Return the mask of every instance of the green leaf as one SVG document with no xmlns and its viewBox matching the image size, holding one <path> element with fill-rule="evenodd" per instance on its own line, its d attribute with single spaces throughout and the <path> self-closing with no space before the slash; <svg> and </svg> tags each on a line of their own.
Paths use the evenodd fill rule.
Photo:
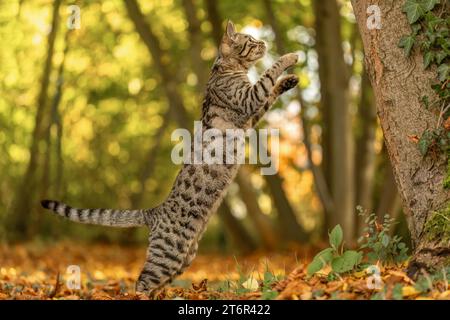
<svg viewBox="0 0 450 320">
<path fill-rule="evenodd" d="M 385 234 L 384 236 L 383 234 L 382 240 L 382 244 L 384 247 L 388 247 L 388 246 L 390 242 L 390 238 L 389 236 Z"/>
<path fill-rule="evenodd" d="M 407 0 L 405 4 L 404 3 L 403 12 L 407 13 L 407 18 L 409 23 L 412 24 L 419 20 L 425 13 L 424 6 L 423 7 L 421 3 L 423 1 L 413 0 Z"/>
<path fill-rule="evenodd" d="M 312 262 L 308 265 L 307 272 L 310 276 L 318 271 L 319 271 L 328 263 L 332 260 L 333 256 L 334 249 L 332 248 L 326 248 L 318 253 L 314 258 Z"/>
<path fill-rule="evenodd" d="M 419 143 L 418 141 L 419 150 L 422 156 L 425 156 L 428 152 L 428 150 L 431 144 L 431 134 L 429 131 L 425 131 L 420 138 Z"/>
<path fill-rule="evenodd" d="M 445 21 L 432 13 L 428 12 L 430 13 L 426 13 L 425 18 L 425 19 L 427 22 L 428 28 L 432 30 L 438 25 L 443 22 Z"/>
<path fill-rule="evenodd" d="M 439 66 L 437 70 L 438 72 L 438 77 L 441 82 L 442 82 L 446 81 L 449 76 L 450 70 L 450 66 L 447 64 L 443 64 Z"/>
<path fill-rule="evenodd" d="M 427 95 L 423 95 L 425 96 L 422 96 L 421 100 L 425 107 L 428 108 L 429 106 L 429 97 Z"/>
<path fill-rule="evenodd" d="M 430 65 L 432 62 L 434 58 L 434 56 L 433 52 L 429 51 L 425 53 L 424 58 L 424 68 L 427 69 Z"/>
<path fill-rule="evenodd" d="M 343 273 L 344 267 L 344 260 L 343 256 L 339 256 L 334 258 L 333 259 L 331 262 L 331 266 L 333 271 L 339 273 Z"/>
<path fill-rule="evenodd" d="M 445 51 L 441 50 L 436 53 L 436 62 L 439 66 L 442 62 L 448 55 Z"/>
<path fill-rule="evenodd" d="M 400 40 L 398 45 L 400 48 L 404 48 L 405 53 L 408 57 L 410 54 L 415 42 L 415 38 L 413 35 L 409 35 L 407 36 L 403 36 Z"/>
<path fill-rule="evenodd" d="M 271 300 L 275 299 L 278 295 L 278 292 L 274 290 L 267 290 L 269 291 L 264 291 L 262 294 L 261 299 L 266 300 Z"/>
<path fill-rule="evenodd" d="M 333 270 L 337 273 L 344 273 L 350 271 L 360 262 L 361 258 L 361 253 L 360 253 L 356 251 L 351 250 L 344 252 L 343 256 L 335 257 L 331 262 L 331 266 Z"/>
<path fill-rule="evenodd" d="M 420 23 L 415 23 L 417 24 L 413 24 L 411 27 L 414 35 L 417 35 L 420 30 L 421 30 L 422 26 L 421 27 Z"/>
<path fill-rule="evenodd" d="M 362 253 L 357 251 L 351 250 L 347 250 L 349 251 L 345 251 L 343 255 L 347 262 L 350 263 L 352 263 L 354 267 L 355 266 L 359 264 L 362 258 Z"/>
<path fill-rule="evenodd" d="M 331 246 L 337 250 L 343 239 L 343 232 L 341 227 L 339 224 L 334 227 L 329 236 L 329 241 Z"/>
<path fill-rule="evenodd" d="M 326 248 L 318 253 L 314 258 L 314 259 L 318 259 L 322 261 L 324 264 L 328 263 L 332 260 L 333 256 L 333 253 L 334 249 L 332 248 Z"/>
<path fill-rule="evenodd" d="M 418 3 L 420 3 L 420 5 L 425 12 L 433 10 L 436 5 L 440 3 L 440 0 L 422 0 Z"/>
<path fill-rule="evenodd" d="M 313 259 L 313 261 L 308 265 L 307 270 L 308 275 L 312 275 L 317 272 L 319 271 L 325 266 L 323 262 L 319 259 Z"/>
</svg>

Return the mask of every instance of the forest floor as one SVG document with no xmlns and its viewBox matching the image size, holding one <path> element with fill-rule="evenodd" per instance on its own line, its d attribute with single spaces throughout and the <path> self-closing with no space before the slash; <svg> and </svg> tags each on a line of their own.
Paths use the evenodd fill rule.
<svg viewBox="0 0 450 320">
<path fill-rule="evenodd" d="M 446 276 L 438 281 L 426 276 L 415 282 L 404 273 L 405 266 L 380 267 L 380 276 L 377 280 L 363 270 L 343 276 L 330 278 L 327 269 L 311 277 L 306 275 L 306 266 L 311 257 L 312 252 L 289 251 L 284 253 L 258 254 L 237 257 L 212 254 L 202 254 L 197 257 L 191 267 L 181 276 L 157 295 L 156 299 L 355 299 L 450 299 L 450 293 Z M 115 299 L 126 300 L 149 299 L 143 296 L 137 296 L 134 291 L 134 283 L 142 266 L 145 255 L 145 248 L 125 247 L 110 245 L 84 245 L 65 242 L 51 245 L 31 244 L 8 246 L 0 245 L 0 299 L 95 299 L 106 300 Z M 73 275 L 69 274 L 68 266 L 79 266 L 81 283 L 81 289 L 68 289 L 75 284 Z M 380 284 L 379 289 L 370 289 L 374 284 Z"/>
</svg>

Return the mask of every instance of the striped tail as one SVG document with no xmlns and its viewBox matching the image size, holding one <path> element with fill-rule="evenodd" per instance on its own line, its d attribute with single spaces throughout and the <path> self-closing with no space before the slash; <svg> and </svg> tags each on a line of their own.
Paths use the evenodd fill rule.
<svg viewBox="0 0 450 320">
<path fill-rule="evenodd" d="M 42 200 L 41 205 L 45 208 L 53 211 L 60 216 L 65 217 L 72 221 L 88 224 L 100 225 L 118 227 L 134 227 L 146 225 L 145 210 L 128 210 L 106 209 L 81 209 L 73 208 L 61 202 L 50 200 Z"/>
</svg>

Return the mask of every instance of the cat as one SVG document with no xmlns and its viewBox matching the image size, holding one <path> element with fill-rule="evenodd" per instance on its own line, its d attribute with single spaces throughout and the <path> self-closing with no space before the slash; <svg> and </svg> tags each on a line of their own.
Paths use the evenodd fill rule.
<svg viewBox="0 0 450 320">
<path fill-rule="evenodd" d="M 211 214 L 217 210 L 228 187 L 237 173 L 238 164 L 184 164 L 166 200 L 155 208 L 138 210 L 96 209 L 76 209 L 58 201 L 42 200 L 42 207 L 52 210 L 59 215 L 77 222 L 118 227 L 148 226 L 150 232 L 146 260 L 136 284 L 136 292 L 151 295 L 181 273 L 192 263 L 198 248 L 198 243 L 205 229 Z M 279 78 L 286 69 L 296 64 L 298 59 L 297 54 L 291 53 L 282 56 L 268 69 L 253 86 L 247 76 L 249 68 L 265 55 L 266 49 L 265 43 L 254 38 L 250 35 L 236 32 L 234 24 L 229 20 L 219 48 L 218 56 L 213 65 L 202 107 L 202 124 L 203 130 L 214 128 L 224 131 L 231 128 L 247 128 L 254 127 L 264 114 L 280 95 L 298 85 L 298 78 L 292 74 Z"/>
</svg>

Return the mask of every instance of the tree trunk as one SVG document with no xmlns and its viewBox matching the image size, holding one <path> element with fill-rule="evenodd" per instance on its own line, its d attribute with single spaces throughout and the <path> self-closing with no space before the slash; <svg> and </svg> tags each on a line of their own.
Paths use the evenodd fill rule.
<svg viewBox="0 0 450 320">
<path fill-rule="evenodd" d="M 249 180 L 250 173 L 245 167 L 241 167 L 236 177 L 236 181 L 239 186 L 240 194 L 245 205 L 247 209 L 247 213 L 255 226 L 257 230 L 261 240 L 264 248 L 268 250 L 272 250 L 276 248 L 278 240 L 274 229 L 269 218 L 263 214 L 257 200 L 257 196 L 254 189 Z"/>
<path fill-rule="evenodd" d="M 301 242 L 305 242 L 308 238 L 306 231 L 302 227 L 297 220 L 295 212 L 292 207 L 284 191 L 283 184 L 283 180 L 280 175 L 265 175 L 264 177 L 268 185 L 273 202 L 277 210 L 279 223 L 285 239 L 289 241 Z"/>
<path fill-rule="evenodd" d="M 276 45 L 277 53 L 280 55 L 287 53 L 285 43 L 284 34 L 285 33 L 281 32 L 279 24 L 275 14 L 273 5 L 271 0 L 263 0 L 268 20 L 271 27 L 275 35 L 275 39 L 274 40 Z"/>
<path fill-rule="evenodd" d="M 205 0 L 205 4 L 207 12 L 208 18 L 212 26 L 212 36 L 217 46 L 218 45 L 219 45 L 221 41 L 222 37 L 222 32 L 221 19 L 218 8 L 217 7 L 218 1 L 214 0 Z"/>
<path fill-rule="evenodd" d="M 49 117 L 48 106 L 47 102 L 48 98 L 48 91 L 55 42 L 59 20 L 59 9 L 61 4 L 61 0 L 55 0 L 53 4 L 53 8 L 51 29 L 48 38 L 48 44 L 47 55 L 42 76 L 40 91 L 37 102 L 37 109 L 31 145 L 29 150 L 30 158 L 27 168 L 22 181 L 16 193 L 10 212 L 10 219 L 11 221 L 9 225 L 13 238 L 26 238 L 28 235 L 31 214 L 34 204 L 37 179 L 36 174 L 41 156 L 42 152 L 41 141 L 45 136 L 45 123 L 44 119 Z"/>
<path fill-rule="evenodd" d="M 302 124 L 303 141 L 306 150 L 309 167 L 313 175 L 316 191 L 321 203 L 326 216 L 332 213 L 334 205 L 333 200 L 329 191 L 329 188 L 323 172 L 322 167 L 315 165 L 312 159 L 312 147 L 310 139 L 310 122 L 306 115 L 307 104 L 302 97 L 302 91 L 300 87 L 296 87 L 297 94 L 297 98 L 300 103 L 301 107 L 300 115 Z M 265 7 L 267 16 L 275 36 L 275 40 L 277 48 L 277 53 L 281 56 L 286 53 L 286 49 L 284 33 L 282 31 L 275 14 L 274 9 L 270 0 L 264 0 Z M 293 73 L 292 68 L 289 72 Z"/>
<path fill-rule="evenodd" d="M 155 168 L 157 158 L 158 150 L 160 146 L 163 139 L 163 136 L 168 126 L 169 122 L 169 116 L 170 110 L 163 116 L 163 122 L 153 137 L 151 139 L 155 142 L 148 150 L 145 157 L 144 156 L 144 161 L 139 171 L 139 182 L 140 188 L 139 192 L 132 194 L 130 198 L 132 208 L 138 208 L 142 207 L 142 204 L 145 193 L 145 189 L 146 181 L 153 175 Z"/>
<path fill-rule="evenodd" d="M 393 171 L 387 155 L 385 155 L 386 160 L 385 162 L 384 177 L 383 182 L 381 188 L 381 193 L 377 209 L 376 214 L 379 220 L 382 221 L 384 215 L 388 214 L 392 217 L 397 216 L 397 209 L 399 209 L 399 205 L 400 199 L 398 193 Z"/>
<path fill-rule="evenodd" d="M 372 204 L 375 169 L 375 161 L 376 157 L 375 150 L 376 112 L 372 89 L 370 83 L 367 73 L 363 71 L 361 82 L 361 95 L 358 110 L 359 118 L 358 116 L 359 124 L 357 134 L 355 158 L 356 178 L 356 204 L 361 206 L 370 213 L 373 209 L 373 202 Z M 363 219 L 359 219 L 357 231 L 360 236 L 363 228 Z"/>
<path fill-rule="evenodd" d="M 404 1 L 378 2 L 381 12 L 382 29 L 369 30 L 366 26 L 367 16 L 366 11 L 371 2 L 367 0 L 351 0 L 364 44 L 366 65 L 375 94 L 378 114 L 380 118 L 388 153 L 392 164 L 394 175 L 406 215 L 414 249 L 414 257 L 410 265 L 410 271 L 413 275 L 422 267 L 436 267 L 444 263 L 449 264 L 450 245 L 441 240 L 429 240 L 434 238 L 424 227 L 434 212 L 442 209 L 449 204 L 450 193 L 444 189 L 442 184 L 446 171 L 445 159 L 433 159 L 421 156 L 416 144 L 410 141 L 409 136 L 414 135 L 420 136 L 425 129 L 436 125 L 438 116 L 420 104 L 422 95 L 435 97 L 430 85 L 432 79 L 436 78 L 435 72 L 424 70 L 422 54 L 414 49 L 411 58 L 406 58 L 403 50 L 398 47 L 400 37 L 412 32 L 402 9 Z"/>
<path fill-rule="evenodd" d="M 253 240 L 241 222 L 233 215 L 230 207 L 225 199 L 222 203 L 218 210 L 218 214 L 224 224 L 226 231 L 226 233 L 230 239 L 233 247 L 238 249 L 242 254 L 247 254 L 255 250 L 256 246 Z"/>
<path fill-rule="evenodd" d="M 167 53 L 161 48 L 159 38 L 154 34 L 150 24 L 146 22 L 145 18 L 139 7 L 138 3 L 134 0 L 125 0 L 126 7 L 128 11 L 129 16 L 133 22 L 136 29 L 152 57 L 155 65 L 160 75 L 163 84 L 162 88 L 169 103 L 169 108 L 171 113 L 171 117 L 181 126 L 187 128 L 190 123 L 190 117 L 186 110 L 182 98 L 177 89 L 176 78 L 170 63 L 162 59 Z"/>
<path fill-rule="evenodd" d="M 199 92 L 202 93 L 208 80 L 209 72 L 208 68 L 204 62 L 201 57 L 202 43 L 202 33 L 200 27 L 201 24 L 199 19 L 197 17 L 196 8 L 192 0 L 182 0 L 182 3 L 188 23 L 188 29 L 190 40 L 190 60 L 192 68 L 197 77 L 197 86 Z"/>
<path fill-rule="evenodd" d="M 336 0 L 314 0 L 314 9 L 316 20 L 316 45 L 319 61 L 319 75 L 321 86 L 321 103 L 326 115 L 330 117 L 324 119 L 331 121 L 324 124 L 328 127 L 329 141 L 330 149 L 325 145 L 324 158 L 332 162 L 326 165 L 331 172 L 331 193 L 334 200 L 334 212 L 329 217 L 330 228 L 337 224 L 341 225 L 344 232 L 344 238 L 347 243 L 353 242 L 355 222 L 354 193 L 354 173 L 352 139 L 353 135 L 348 106 L 348 69 L 345 63 L 343 55 L 339 7 Z"/>
</svg>

